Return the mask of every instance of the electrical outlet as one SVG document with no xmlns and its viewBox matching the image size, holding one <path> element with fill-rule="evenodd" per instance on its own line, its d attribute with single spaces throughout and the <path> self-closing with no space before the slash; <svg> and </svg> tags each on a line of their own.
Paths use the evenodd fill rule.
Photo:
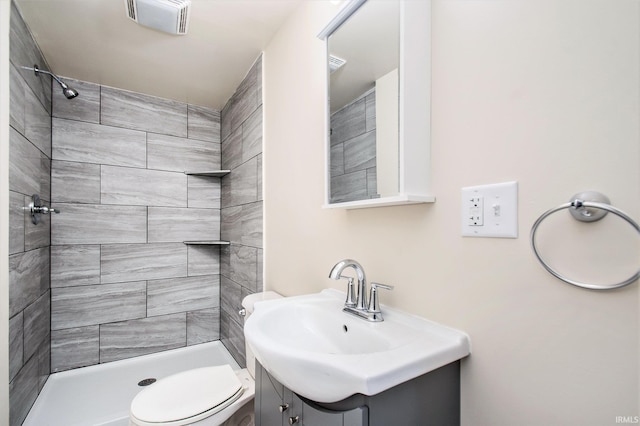
<svg viewBox="0 0 640 426">
<path fill-rule="evenodd" d="M 461 212 L 463 236 L 478 237 L 518 238 L 517 221 L 517 182 L 507 182 L 503 183 L 462 188 L 462 207 Z"/>
</svg>

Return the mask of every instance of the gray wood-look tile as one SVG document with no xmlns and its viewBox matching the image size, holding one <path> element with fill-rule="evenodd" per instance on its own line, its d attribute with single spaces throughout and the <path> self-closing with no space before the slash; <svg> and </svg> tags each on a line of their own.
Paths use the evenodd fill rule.
<svg viewBox="0 0 640 426">
<path fill-rule="evenodd" d="M 230 274 L 229 278 L 236 283 L 254 292 L 257 290 L 257 248 L 232 244 L 230 252 Z"/>
<path fill-rule="evenodd" d="M 52 245 L 79 244 L 139 243 L 146 243 L 147 233 L 147 208 L 140 206 L 127 206 L 80 204 L 57 204 L 62 213 L 52 216 Z"/>
<path fill-rule="evenodd" d="M 186 313 L 181 313 L 157 317 L 100 325 L 100 362 L 102 363 L 153 353 L 185 346 L 186 342 Z"/>
<path fill-rule="evenodd" d="M 25 90 L 25 131 L 24 135 L 29 140 L 48 157 L 51 158 L 51 117 L 48 110 L 42 105 L 37 97 L 29 90 Z"/>
<path fill-rule="evenodd" d="M 375 132 L 368 132 L 344 142 L 344 163 L 345 173 L 349 173 L 373 167 L 376 167 L 376 136 Z"/>
<path fill-rule="evenodd" d="M 369 198 L 378 198 L 379 196 L 377 189 L 377 169 L 375 167 L 367 169 L 367 193 Z"/>
<path fill-rule="evenodd" d="M 252 203 L 246 204 L 242 206 L 241 221 L 241 230 L 239 242 L 244 245 L 255 247 L 263 247 L 263 202 L 259 201 Z"/>
<path fill-rule="evenodd" d="M 101 93 L 101 123 L 114 126 L 183 137 L 187 137 L 187 104 L 179 102 L 133 92 L 102 86 Z"/>
<path fill-rule="evenodd" d="M 26 215 L 23 209 L 25 199 L 24 195 L 16 192 L 10 191 L 9 204 L 9 254 L 12 254 L 24 251 L 25 241 L 24 231 L 25 217 Z"/>
<path fill-rule="evenodd" d="M 202 246 L 190 245 L 187 246 L 188 260 L 188 276 L 193 276 L 219 274 L 220 272 L 220 266 L 219 255 L 220 251 L 219 246 Z"/>
<path fill-rule="evenodd" d="M 146 134 L 140 131 L 58 118 L 54 118 L 52 122 L 53 144 L 52 158 L 58 160 L 136 167 L 146 167 Z"/>
<path fill-rule="evenodd" d="M 130 281 L 148 280 L 177 277 L 185 277 L 187 273 L 187 247 L 182 243 L 158 243 L 154 244 L 125 244 L 103 245 L 101 249 L 100 259 L 101 283 L 112 283 Z"/>
<path fill-rule="evenodd" d="M 220 111 L 198 106 L 188 105 L 188 138 L 192 139 L 196 139 L 220 143 Z"/>
<path fill-rule="evenodd" d="M 208 276 L 202 276 L 182 278 L 177 278 L 149 281 L 147 285 L 147 317 L 156 316 L 181 312 L 192 311 L 209 308 L 219 307 L 220 291 L 220 279 L 218 275 L 210 275 Z"/>
<path fill-rule="evenodd" d="M 241 367 L 246 365 L 245 350 L 245 343 L 243 329 L 241 325 L 237 322 L 225 311 L 221 310 L 220 314 L 221 320 L 220 327 L 221 341 Z"/>
<path fill-rule="evenodd" d="M 100 245 L 64 245 L 64 246 L 51 246 L 51 288 L 90 285 L 100 284 Z"/>
<path fill-rule="evenodd" d="M 21 426 L 37 397 L 39 388 L 39 361 L 38 357 L 31 357 L 25 364 L 9 385 L 9 402 L 10 406 L 9 413 L 9 426 Z"/>
<path fill-rule="evenodd" d="M 51 370 L 50 358 L 51 354 L 51 348 L 50 339 L 48 339 L 39 347 L 37 355 L 39 365 L 38 370 L 38 380 L 39 390 L 40 392 L 48 380 Z"/>
<path fill-rule="evenodd" d="M 38 299 L 41 295 L 45 293 L 49 287 L 49 274 L 50 254 L 49 247 L 45 247 L 25 252 L 16 254 L 9 256 L 9 315 L 10 317 L 16 314 Z"/>
<path fill-rule="evenodd" d="M 159 134 L 149 133 L 147 137 L 148 163 L 148 168 L 153 169 L 183 172 L 188 171 L 207 171 L 219 169 L 221 164 L 220 162 L 221 148 L 219 143 L 178 137 Z"/>
<path fill-rule="evenodd" d="M 361 99 L 339 110 L 331 116 L 331 130 L 332 130 L 330 139 L 331 145 L 342 142 L 360 135 L 366 131 L 365 106 L 365 99 Z"/>
<path fill-rule="evenodd" d="M 338 176 L 344 174 L 344 143 L 339 143 L 331 146 L 330 149 L 330 176 L 333 177 Z"/>
<path fill-rule="evenodd" d="M 218 340 L 220 337 L 220 308 L 211 308 L 191 312 L 187 312 L 187 345 L 193 345 Z"/>
<path fill-rule="evenodd" d="M 221 183 L 220 178 L 203 176 L 190 175 L 187 180 L 188 194 L 188 207 L 195 208 L 207 208 L 220 209 L 221 205 Z"/>
<path fill-rule="evenodd" d="M 49 342 L 50 338 L 50 293 L 48 290 L 33 303 L 25 308 L 24 313 L 24 358 L 27 359 L 34 355 L 43 344 Z"/>
<path fill-rule="evenodd" d="M 10 44 L 9 48 L 10 54 L 10 60 L 19 72 L 27 84 L 40 100 L 40 101 L 50 112 L 51 98 L 51 78 L 38 76 L 32 70 L 20 69 L 19 66 L 30 66 L 37 64 L 44 70 L 48 70 L 46 60 L 45 60 L 15 4 L 11 4 L 12 9 L 10 19 Z"/>
<path fill-rule="evenodd" d="M 17 69 L 11 63 L 10 68 L 10 125 L 20 133 L 24 135 L 25 123 L 25 92 L 26 84 Z"/>
<path fill-rule="evenodd" d="M 51 331 L 51 372 L 58 372 L 76 368 L 98 364 L 100 360 L 99 357 L 99 325 L 59 330 Z"/>
<path fill-rule="evenodd" d="M 223 169 L 233 169 L 239 166 L 242 162 L 242 130 L 237 130 L 232 133 L 223 141 L 221 146 L 222 166 Z"/>
<path fill-rule="evenodd" d="M 257 170 L 258 168 L 257 175 L 257 199 L 260 201 L 264 200 L 263 199 L 263 185 L 262 181 L 263 171 L 262 167 L 263 163 L 262 158 L 262 154 L 257 155 Z"/>
<path fill-rule="evenodd" d="M 368 198 L 367 193 L 367 172 L 365 170 L 355 172 L 331 178 L 331 202 L 342 202 L 365 199 Z"/>
<path fill-rule="evenodd" d="M 222 276 L 220 279 L 221 287 L 220 308 L 229 315 L 233 315 L 242 308 L 241 301 L 242 303 L 241 294 L 241 285 L 226 277 Z"/>
<path fill-rule="evenodd" d="M 25 251 L 32 250 L 38 248 L 45 247 L 50 245 L 50 215 L 40 215 L 38 224 L 33 224 L 31 215 L 27 212 L 24 216 L 24 237 Z M 24 196 L 24 206 L 28 206 L 32 199 L 30 196 Z M 49 202 L 43 199 L 42 202 L 48 204 Z"/>
<path fill-rule="evenodd" d="M 51 289 L 51 329 L 55 330 L 107 323 L 145 317 L 146 311 L 146 281 L 111 284 L 107 284 L 73 287 L 55 288 Z"/>
<path fill-rule="evenodd" d="M 24 339 L 23 328 L 23 312 L 20 312 L 9 320 L 9 381 L 13 380 L 23 365 L 23 361 L 24 347 L 23 343 Z"/>
<path fill-rule="evenodd" d="M 376 117 L 375 100 L 376 102 L 375 89 L 373 92 L 365 97 L 365 109 L 366 131 L 368 132 L 372 131 L 376 129 Z"/>
<path fill-rule="evenodd" d="M 187 177 L 184 173 L 180 173 L 105 165 L 101 167 L 101 204 L 139 205 L 146 206 L 160 206 L 187 207 Z"/>
<path fill-rule="evenodd" d="M 257 64 L 255 64 L 249 71 L 247 75 L 238 87 L 232 98 L 232 103 L 226 119 L 230 121 L 231 131 L 237 129 L 261 104 L 261 100 L 258 96 L 259 94 L 257 70 Z"/>
<path fill-rule="evenodd" d="M 257 262 L 256 275 L 257 273 L 256 280 L 256 292 L 260 292 L 264 290 L 264 260 L 263 249 L 257 249 Z"/>
<path fill-rule="evenodd" d="M 81 95 L 71 100 L 67 99 L 60 90 L 53 90 L 52 99 L 52 117 L 63 118 L 94 123 L 100 123 L 100 85 L 93 83 L 71 79 L 63 77 L 63 80 L 70 86 L 77 90 Z"/>
<path fill-rule="evenodd" d="M 14 129 L 10 127 L 10 150 L 11 160 L 9 163 L 9 185 L 11 190 L 25 194 L 25 195 L 38 194 L 46 199 L 49 199 L 50 178 L 48 175 L 50 169 L 47 165 L 50 160 L 36 147 Z"/>
<path fill-rule="evenodd" d="M 262 128 L 263 122 L 262 118 L 263 108 L 261 106 L 251 114 L 242 125 L 242 161 L 244 162 L 256 156 L 262 152 Z"/>
<path fill-rule="evenodd" d="M 214 209 L 171 208 L 165 207 L 148 207 L 148 242 L 177 242 L 199 240 L 216 240 L 220 239 L 220 215 L 218 210 Z"/>
<path fill-rule="evenodd" d="M 258 162 L 256 157 L 255 157 L 235 168 L 222 182 L 222 207 L 239 205 L 257 201 L 258 197 L 257 193 L 258 173 Z"/>
<path fill-rule="evenodd" d="M 234 243 L 240 243 L 242 238 L 242 206 L 234 206 L 221 209 L 221 239 Z"/>
<path fill-rule="evenodd" d="M 63 202 L 96 204 L 100 204 L 100 165 L 96 164 L 52 160 L 51 182 L 52 200 L 55 203 Z"/>
</svg>

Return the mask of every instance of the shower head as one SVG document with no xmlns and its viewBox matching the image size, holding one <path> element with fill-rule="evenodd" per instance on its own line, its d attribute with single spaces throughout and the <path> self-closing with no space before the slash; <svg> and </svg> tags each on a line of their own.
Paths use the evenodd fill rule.
<svg viewBox="0 0 640 426">
<path fill-rule="evenodd" d="M 61 87 L 64 95 L 67 99 L 71 99 L 76 97 L 79 95 L 78 91 L 70 87 L 62 81 L 59 77 L 52 73 L 48 71 L 39 69 L 38 65 L 34 65 L 33 67 L 28 67 L 22 66 L 21 68 L 29 70 L 33 70 L 38 77 L 40 73 L 48 74 L 57 81 Z"/>
</svg>

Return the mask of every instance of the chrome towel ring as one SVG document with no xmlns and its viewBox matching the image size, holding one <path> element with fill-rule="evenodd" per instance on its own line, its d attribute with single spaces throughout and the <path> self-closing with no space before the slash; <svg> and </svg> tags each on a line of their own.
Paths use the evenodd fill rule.
<svg viewBox="0 0 640 426">
<path fill-rule="evenodd" d="M 593 290 L 607 290 L 624 287 L 640 279 L 640 270 L 624 281 L 614 284 L 608 286 L 584 283 L 574 280 L 565 277 L 550 267 L 540 255 L 536 246 L 536 232 L 541 222 L 550 215 L 558 211 L 570 208 L 570 212 L 575 219 L 585 222 L 593 222 L 601 219 L 609 212 L 618 216 L 627 222 L 640 234 L 640 226 L 630 217 L 622 211 L 610 205 L 607 197 L 600 193 L 592 191 L 588 191 L 574 195 L 571 201 L 549 210 L 543 213 L 533 224 L 530 235 L 530 240 L 533 251 L 538 260 L 546 270 L 557 278 L 565 282 L 576 286 Z"/>
</svg>

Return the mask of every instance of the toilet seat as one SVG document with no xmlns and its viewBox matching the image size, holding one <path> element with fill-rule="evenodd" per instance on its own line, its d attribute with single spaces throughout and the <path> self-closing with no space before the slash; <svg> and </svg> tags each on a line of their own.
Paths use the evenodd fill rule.
<svg viewBox="0 0 640 426">
<path fill-rule="evenodd" d="M 132 402 L 130 410 L 131 419 L 138 425 L 145 426 L 172 425 L 171 426 L 187 425 L 211 416 L 229 406 L 242 396 L 244 389 L 237 375 L 229 365 L 222 365 L 195 369 L 172 375 L 162 379 L 138 393 Z"/>
</svg>

